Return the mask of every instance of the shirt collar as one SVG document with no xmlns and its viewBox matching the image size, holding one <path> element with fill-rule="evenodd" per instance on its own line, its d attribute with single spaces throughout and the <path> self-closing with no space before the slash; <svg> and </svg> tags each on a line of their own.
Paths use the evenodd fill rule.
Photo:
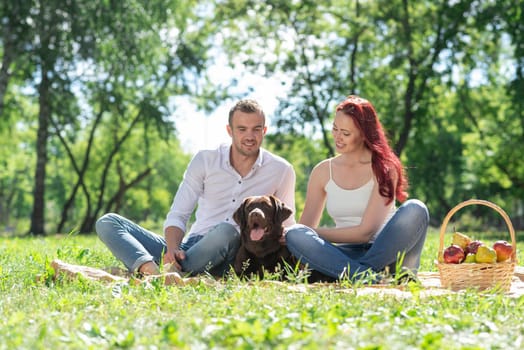
<svg viewBox="0 0 524 350">
<path fill-rule="evenodd" d="M 232 145 L 223 144 L 220 148 L 220 152 L 225 163 L 226 164 L 230 167 L 231 167 L 230 158 L 230 153 Z M 256 161 L 255 162 L 253 166 L 253 168 L 260 167 L 263 165 L 264 161 L 264 157 L 266 153 L 266 150 L 261 147 Z"/>
<path fill-rule="evenodd" d="M 254 166 L 259 167 L 261 167 L 263 165 L 265 152 L 267 152 L 261 147 L 260 146 L 259 153 L 257 159 L 254 164 Z"/>
</svg>

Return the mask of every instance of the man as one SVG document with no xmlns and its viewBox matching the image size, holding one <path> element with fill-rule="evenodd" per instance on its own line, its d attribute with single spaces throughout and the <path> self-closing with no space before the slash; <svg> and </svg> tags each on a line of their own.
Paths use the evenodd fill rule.
<svg viewBox="0 0 524 350">
<path fill-rule="evenodd" d="M 119 260 L 132 272 L 137 271 L 145 275 L 156 275 L 160 273 L 160 263 L 171 264 L 176 270 L 195 275 L 206 271 L 215 276 L 223 276 L 230 268 L 240 244 L 239 229 L 231 216 L 246 196 L 273 194 L 282 200 L 286 205 L 295 210 L 295 173 L 292 166 L 285 160 L 260 147 L 267 130 L 265 123 L 265 115 L 258 103 L 252 100 L 241 100 L 230 109 L 227 131 L 232 140 L 231 145 L 222 145 L 216 149 L 199 151 L 193 158 L 188 166 L 164 223 L 164 237 L 149 231 L 121 216 L 111 213 L 102 216 L 96 223 L 96 230 L 99 237 Z M 186 237 L 186 226 L 196 206 L 196 219 Z M 285 226 L 295 224 L 294 215 L 285 222 Z"/>
</svg>

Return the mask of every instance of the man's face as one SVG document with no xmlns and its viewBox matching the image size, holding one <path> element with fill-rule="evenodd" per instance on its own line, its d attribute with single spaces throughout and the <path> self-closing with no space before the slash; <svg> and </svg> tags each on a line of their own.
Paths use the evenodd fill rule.
<svg viewBox="0 0 524 350">
<path fill-rule="evenodd" d="M 267 129 L 264 118 L 256 113 L 247 113 L 240 111 L 235 111 L 232 118 L 232 125 L 228 125 L 227 128 L 228 132 L 232 139 L 233 148 L 239 153 L 244 156 L 257 156 L 265 134 Z"/>
</svg>

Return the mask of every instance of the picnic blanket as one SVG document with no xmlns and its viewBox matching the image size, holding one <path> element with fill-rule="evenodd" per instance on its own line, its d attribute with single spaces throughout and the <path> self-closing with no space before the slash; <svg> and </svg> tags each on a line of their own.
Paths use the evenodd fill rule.
<svg viewBox="0 0 524 350">
<path fill-rule="evenodd" d="M 453 291 L 449 289 L 445 289 L 441 285 L 439 272 L 419 272 L 418 277 L 422 288 L 416 290 L 417 296 L 431 296 L 464 292 L 462 291 Z M 409 297 L 413 296 L 413 289 L 410 289 L 409 286 L 384 286 L 379 285 L 375 286 L 365 286 L 357 290 L 357 294 L 376 294 L 376 293 L 396 296 L 399 297 Z M 511 297 L 519 297 L 524 295 L 524 267 L 516 267 L 510 289 L 510 290 L 504 294 Z M 490 293 L 489 289 L 488 291 L 479 291 L 479 293 Z"/>
<path fill-rule="evenodd" d="M 356 288 L 347 288 L 335 283 L 316 283 L 308 284 L 292 283 L 268 280 L 259 282 L 264 283 L 277 283 L 291 291 L 300 292 L 305 292 L 313 288 L 318 288 L 329 286 L 336 288 L 337 292 L 350 293 L 356 293 L 360 295 L 371 294 L 377 294 L 390 295 L 398 297 L 411 297 L 416 293 L 419 297 L 423 296 L 440 295 L 452 293 L 459 293 L 462 291 L 453 291 L 448 289 L 442 288 L 440 281 L 440 277 L 438 272 L 418 272 L 418 278 L 420 283 L 415 286 L 405 285 L 380 284 L 374 285 L 363 285 Z M 56 259 L 51 262 L 51 266 L 55 271 L 55 276 L 63 275 L 73 278 L 81 276 L 86 279 L 109 282 L 128 282 L 133 278 L 121 269 L 112 269 L 106 270 L 80 265 L 70 264 Z M 135 281 L 138 283 L 146 283 L 152 278 L 164 278 L 168 275 L 168 284 L 182 286 L 199 283 L 214 284 L 218 284 L 221 282 L 207 276 L 195 277 L 182 277 L 176 272 L 155 276 L 151 276 L 141 281 Z M 524 295 L 524 266 L 516 266 L 513 277 L 510 290 L 504 294 L 513 297 L 519 297 Z"/>
</svg>

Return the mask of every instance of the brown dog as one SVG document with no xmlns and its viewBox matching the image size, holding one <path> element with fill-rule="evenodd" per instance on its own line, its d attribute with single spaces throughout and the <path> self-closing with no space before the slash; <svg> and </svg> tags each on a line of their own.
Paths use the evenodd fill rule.
<svg viewBox="0 0 524 350">
<path fill-rule="evenodd" d="M 285 263 L 291 264 L 293 263 L 291 254 L 285 245 L 281 243 L 284 229 L 282 224 L 292 214 L 292 210 L 273 195 L 266 195 L 264 196 L 253 196 L 245 198 L 241 205 L 235 212 L 233 216 L 234 219 L 240 227 L 241 242 L 240 247 L 235 260 L 234 267 L 235 273 L 239 276 L 250 276 L 255 273 L 262 279 L 264 271 L 271 272 L 276 272 L 277 265 Z"/>
</svg>

